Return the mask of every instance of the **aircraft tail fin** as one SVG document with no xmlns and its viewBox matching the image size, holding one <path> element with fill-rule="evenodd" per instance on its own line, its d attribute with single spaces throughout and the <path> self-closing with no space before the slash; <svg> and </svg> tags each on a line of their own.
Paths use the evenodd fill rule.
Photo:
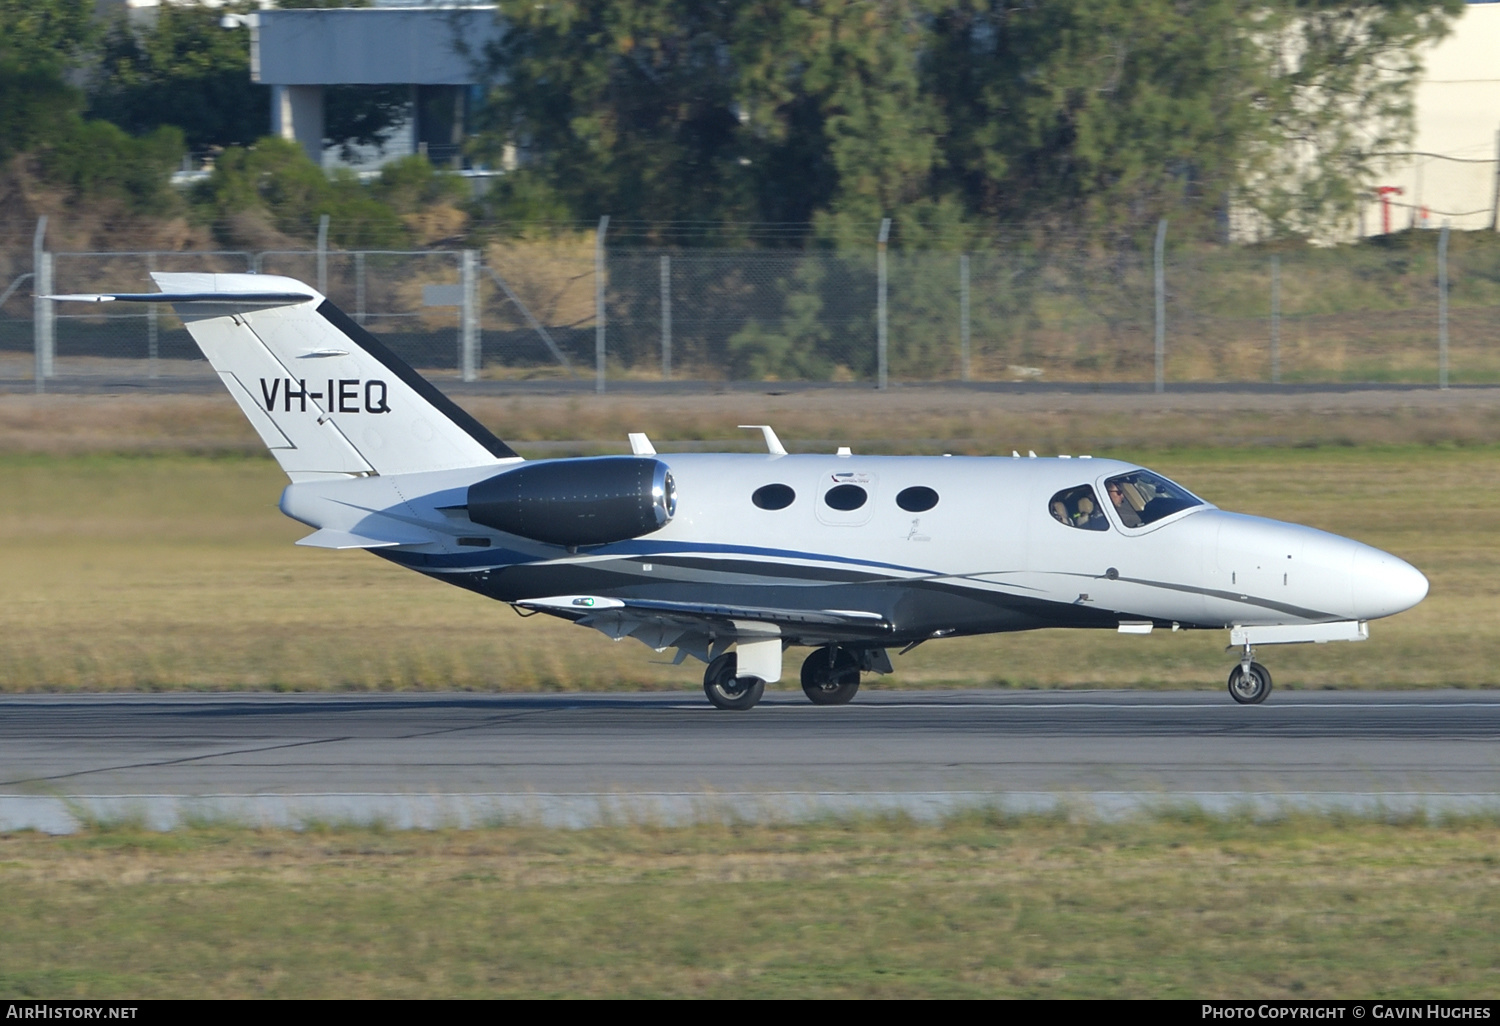
<svg viewBox="0 0 1500 1026">
<path fill-rule="evenodd" d="M 169 302 L 282 468 L 295 480 L 332 475 L 391 474 L 474 466 L 519 459 L 517 454 L 317 291 L 294 279 L 265 275 L 156 272 L 152 275 L 161 293 L 53 297 L 77 301 Z"/>
</svg>

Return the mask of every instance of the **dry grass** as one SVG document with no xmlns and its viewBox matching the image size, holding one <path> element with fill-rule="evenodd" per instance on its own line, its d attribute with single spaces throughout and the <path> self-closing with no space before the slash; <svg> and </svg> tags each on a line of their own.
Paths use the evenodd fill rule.
<svg viewBox="0 0 1500 1026">
<path fill-rule="evenodd" d="M 8 627 L 0 644 L 0 689 L 10 691 L 204 688 L 573 690 L 694 687 L 698 670 L 674 666 L 634 642 L 613 643 L 596 633 L 544 617 L 520 619 L 507 608 L 356 552 L 330 553 L 291 546 L 306 530 L 274 509 L 284 479 L 271 461 L 258 456 L 31 456 L 0 457 L 0 595 Z M 1376 624 L 1367 644 L 1279 648 L 1272 663 L 1280 687 L 1491 686 L 1500 660 L 1500 493 L 1494 448 L 1407 447 L 1388 449 L 1319 449 L 1138 453 L 1146 462 L 1229 508 L 1307 523 L 1361 539 L 1407 558 L 1431 577 L 1432 595 L 1415 610 Z M 1123 638 L 1107 633 L 1048 631 L 928 644 L 898 661 L 898 673 L 868 686 L 1094 686 L 1217 687 L 1226 670 L 1220 634 L 1190 633 Z"/>
<path fill-rule="evenodd" d="M 1121 453 L 1138 450 L 1435 444 L 1486 445 L 1500 443 L 1500 388 L 1440 392 L 1434 389 L 1294 394 L 1226 393 L 994 393 L 953 388 L 902 388 L 883 394 L 859 387 L 782 391 L 764 390 L 659 395 L 566 393 L 507 396 L 460 395 L 461 404 L 527 456 L 626 450 L 627 431 L 647 431 L 656 442 L 750 450 L 760 447 L 759 435 L 739 430 L 738 423 L 771 423 L 792 451 L 828 451 L 838 444 L 853 444 L 864 452 L 1002 454 L 1011 451 Z M 0 453 L 264 453 L 262 445 L 227 394 L 217 390 L 205 396 L 164 394 L 104 396 L 0 394 Z"/>
<path fill-rule="evenodd" d="M 918 996 L 1372 998 L 1482 997 L 1500 986 L 1500 938 L 1493 928 L 1500 886 L 1499 831 L 1492 822 L 1395 824 L 1310 818 L 1267 824 L 1183 815 L 1115 824 L 1005 818 L 976 813 L 930 827 L 899 819 L 829 822 L 793 827 L 612 828 L 570 833 L 510 826 L 463 832 L 311 831 L 300 833 L 204 827 L 158 836 L 126 828 L 55 839 L 23 834 L 0 838 L 0 992 L 10 997 L 82 997 Z"/>
</svg>

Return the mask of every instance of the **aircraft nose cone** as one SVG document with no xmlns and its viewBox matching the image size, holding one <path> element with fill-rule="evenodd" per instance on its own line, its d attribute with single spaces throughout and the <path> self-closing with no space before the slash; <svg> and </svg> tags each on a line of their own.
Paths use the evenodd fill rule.
<svg viewBox="0 0 1500 1026">
<path fill-rule="evenodd" d="M 1425 576 L 1414 567 L 1399 558 L 1374 548 L 1361 545 L 1354 555 L 1352 579 L 1354 601 L 1357 619 L 1374 619 L 1392 615 L 1415 606 L 1427 595 L 1429 583 Z"/>
</svg>

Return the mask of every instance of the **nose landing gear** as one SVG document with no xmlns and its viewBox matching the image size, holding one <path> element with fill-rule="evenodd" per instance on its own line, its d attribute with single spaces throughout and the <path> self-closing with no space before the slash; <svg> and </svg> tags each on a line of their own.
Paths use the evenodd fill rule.
<svg viewBox="0 0 1500 1026">
<path fill-rule="evenodd" d="M 1241 663 L 1230 672 L 1228 679 L 1228 690 L 1231 697 L 1239 704 L 1258 704 L 1264 701 L 1272 689 L 1272 678 L 1269 672 L 1263 665 L 1253 661 L 1253 647 L 1246 643 Z"/>
<path fill-rule="evenodd" d="M 813 651 L 802 664 L 800 679 L 804 692 L 812 704 L 823 705 L 846 704 L 853 699 L 859 688 L 861 665 L 855 653 L 845 648 L 824 647 Z"/>
</svg>

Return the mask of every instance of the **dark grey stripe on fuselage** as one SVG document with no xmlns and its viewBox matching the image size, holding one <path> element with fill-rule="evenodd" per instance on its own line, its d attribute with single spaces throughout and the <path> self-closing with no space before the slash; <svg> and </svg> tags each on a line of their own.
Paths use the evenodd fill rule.
<svg viewBox="0 0 1500 1026">
<path fill-rule="evenodd" d="M 890 630 L 851 624 L 838 628 L 809 628 L 809 634 L 821 639 L 905 642 L 931 636 L 935 632 L 965 635 L 1064 627 L 1113 629 L 1121 619 L 1151 619 L 1137 614 L 1080 603 L 1061 602 L 930 579 L 895 579 L 884 573 L 855 571 L 843 567 L 826 569 L 748 560 L 692 560 L 682 561 L 714 572 L 714 580 L 671 579 L 672 564 L 656 559 L 651 573 L 643 573 L 639 562 L 620 560 L 555 563 L 524 563 L 471 572 L 437 572 L 430 575 L 497 600 L 506 602 L 563 594 L 587 594 L 619 598 L 801 610 L 855 609 L 879 614 L 894 627 Z M 774 583 L 776 574 L 796 582 Z M 1187 628 L 1219 625 L 1183 623 Z M 795 631 L 784 635 L 795 642 Z M 376 550 L 376 555 L 395 556 Z"/>
<path fill-rule="evenodd" d="M 1122 577 L 1120 581 L 1183 593 L 1194 594 L 1223 599 L 1237 603 L 1250 605 L 1278 612 L 1286 613 L 1307 620 L 1336 620 L 1341 618 L 1335 614 L 1324 611 L 1314 610 L 1235 592 L 1173 584 L 1164 582 Z"/>
</svg>

